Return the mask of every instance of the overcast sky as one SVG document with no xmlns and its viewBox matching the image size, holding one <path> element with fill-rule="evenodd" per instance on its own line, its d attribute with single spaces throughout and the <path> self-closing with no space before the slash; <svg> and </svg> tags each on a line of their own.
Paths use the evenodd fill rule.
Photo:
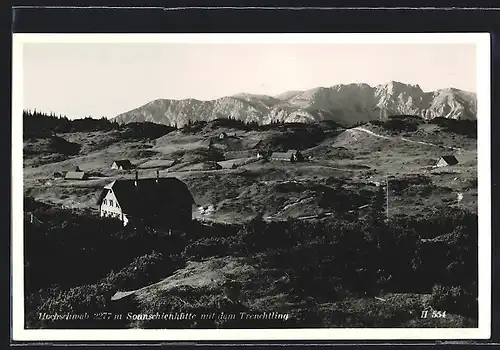
<svg viewBox="0 0 500 350">
<path fill-rule="evenodd" d="M 316 87 L 362 82 L 372 85 L 382 84 L 392 80 L 419 85 L 425 91 L 451 87 L 476 92 L 476 49 L 474 44 L 279 44 L 175 44 L 171 43 L 127 44 L 102 44 L 30 43 L 23 46 L 24 108 L 64 114 L 71 118 L 90 116 L 95 117 L 112 117 L 158 98 L 182 99 L 189 98 L 208 100 L 243 92 L 274 95 L 290 90 L 304 90 Z"/>
</svg>

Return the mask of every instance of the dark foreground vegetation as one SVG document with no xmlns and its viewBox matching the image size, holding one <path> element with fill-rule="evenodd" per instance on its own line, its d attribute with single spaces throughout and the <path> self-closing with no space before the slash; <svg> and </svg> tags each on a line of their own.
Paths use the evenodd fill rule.
<svg viewBox="0 0 500 350">
<path fill-rule="evenodd" d="M 259 216 L 249 223 L 235 226 L 221 225 L 205 226 L 195 221 L 183 231 L 169 235 L 166 230 L 140 225 L 123 227 L 114 219 L 103 219 L 87 214 L 65 211 L 25 198 L 25 211 L 34 214 L 36 220 L 30 224 L 29 214 L 25 222 L 25 296 L 27 328 L 122 328 L 132 326 L 128 320 L 97 320 L 92 316 L 88 320 L 52 321 L 39 318 L 41 314 L 87 313 L 95 316 L 105 312 L 121 313 L 136 312 L 202 312 L 261 311 L 249 301 L 235 301 L 221 292 L 186 286 L 178 289 L 176 298 L 167 294 L 144 307 L 131 298 L 118 301 L 110 301 L 116 291 L 133 290 L 161 280 L 186 265 L 187 261 L 200 261 L 228 256 L 246 259 L 257 269 L 287 275 L 286 281 L 277 281 L 271 273 L 260 280 L 239 281 L 241 287 L 272 295 L 288 294 L 290 303 L 303 306 L 285 327 L 401 327 L 407 320 L 418 318 L 421 310 L 417 304 L 410 314 L 398 304 L 386 303 L 361 315 L 346 317 L 339 312 L 326 321 L 317 315 L 321 306 L 354 298 L 364 298 L 393 293 L 429 294 L 432 308 L 477 321 L 477 215 L 457 208 L 438 211 L 424 218 L 403 217 L 385 222 L 382 213 L 381 194 L 374 199 L 372 212 L 360 220 L 340 216 L 312 222 L 293 220 L 281 222 L 266 222 Z M 192 328 L 281 327 L 273 320 L 241 324 L 238 320 L 189 321 L 170 323 L 168 327 Z M 139 327 L 167 327 L 152 321 L 143 321 Z"/>
</svg>

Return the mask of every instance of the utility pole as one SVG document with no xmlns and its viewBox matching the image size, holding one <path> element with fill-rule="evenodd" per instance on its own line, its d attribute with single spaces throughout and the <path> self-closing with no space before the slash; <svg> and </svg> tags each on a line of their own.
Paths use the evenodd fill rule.
<svg viewBox="0 0 500 350">
<path fill-rule="evenodd" d="M 389 189 L 388 176 L 386 172 L 386 174 L 386 219 L 389 220 Z"/>
</svg>

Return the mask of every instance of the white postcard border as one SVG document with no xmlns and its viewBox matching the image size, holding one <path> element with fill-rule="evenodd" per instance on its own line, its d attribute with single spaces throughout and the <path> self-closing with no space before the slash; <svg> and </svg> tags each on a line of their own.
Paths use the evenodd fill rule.
<svg viewBox="0 0 500 350">
<path fill-rule="evenodd" d="M 247 34 L 13 34 L 12 123 L 12 225 L 11 229 L 12 263 L 11 336 L 14 341 L 182 341 L 223 340 L 246 341 L 257 340 L 421 340 L 439 339 L 446 340 L 473 339 L 486 339 L 490 337 L 491 327 L 491 231 L 490 116 L 490 33 L 348 33 L 282 34 Z M 312 43 L 393 44 L 453 44 L 474 43 L 477 48 L 477 79 L 478 163 L 479 275 L 478 279 L 479 297 L 479 311 L 478 328 L 355 328 L 289 329 L 251 329 L 155 330 L 135 329 L 113 330 L 62 330 L 44 329 L 30 330 L 24 329 L 23 208 L 23 151 L 22 128 L 23 94 L 23 45 L 29 43 L 204 43 L 208 44 L 223 43 L 251 44 L 256 43 Z"/>
</svg>

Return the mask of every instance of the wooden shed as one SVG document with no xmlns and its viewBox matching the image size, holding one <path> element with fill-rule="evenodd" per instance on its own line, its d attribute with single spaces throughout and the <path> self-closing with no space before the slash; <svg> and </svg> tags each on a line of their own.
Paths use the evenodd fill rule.
<svg viewBox="0 0 500 350">
<path fill-rule="evenodd" d="M 88 179 L 88 175 L 84 172 L 80 171 L 68 171 L 65 176 L 65 179 L 68 180 L 83 180 Z"/>
<path fill-rule="evenodd" d="M 455 156 L 451 155 L 445 155 L 440 158 L 436 165 L 436 167 L 439 167 L 450 166 L 458 164 L 458 161 Z"/>
<path fill-rule="evenodd" d="M 133 167 L 132 163 L 127 159 L 123 159 L 125 160 L 115 160 L 112 164 L 111 169 L 115 169 L 122 170 L 132 169 Z"/>
</svg>

